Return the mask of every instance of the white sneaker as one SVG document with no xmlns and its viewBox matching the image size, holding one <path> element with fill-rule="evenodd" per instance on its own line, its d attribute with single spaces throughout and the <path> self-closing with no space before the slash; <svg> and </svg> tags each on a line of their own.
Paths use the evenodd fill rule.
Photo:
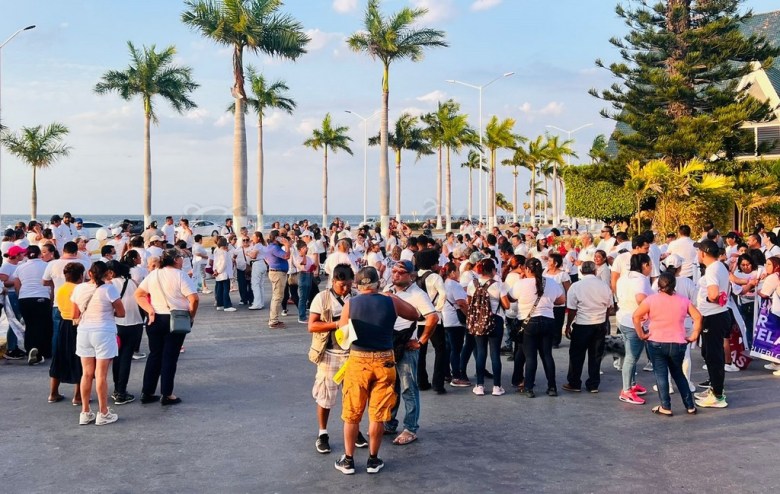
<svg viewBox="0 0 780 494">
<path fill-rule="evenodd" d="M 613 362 L 613 366 L 616 370 L 621 371 L 622 369 L 622 364 L 621 359 L 614 359 Z"/>
<path fill-rule="evenodd" d="M 112 412 L 109 408 L 106 414 L 98 412 L 96 420 L 96 425 L 100 426 L 110 424 L 116 422 L 118 419 L 118 415 Z"/>
<path fill-rule="evenodd" d="M 145 353 L 141 352 L 134 352 L 134 353 L 132 357 L 133 360 L 138 360 L 146 358 L 147 355 Z"/>
<path fill-rule="evenodd" d="M 476 385 L 472 390 L 472 391 L 475 395 L 482 396 L 485 394 L 483 385 Z"/>
<path fill-rule="evenodd" d="M 225 309 L 221 306 L 217 306 L 216 309 L 218 311 L 222 311 Z"/>
<path fill-rule="evenodd" d="M 210 294 L 214 292 L 211 290 L 205 289 L 207 290 L 202 290 L 201 293 L 204 294 Z"/>
<path fill-rule="evenodd" d="M 281 313 L 282 316 L 286 316 L 288 315 L 288 311 L 286 310 L 282 310 Z"/>
<path fill-rule="evenodd" d="M 774 377 L 775 376 L 779 376 L 780 378 L 780 370 L 777 370 L 773 372 Z"/>
<path fill-rule="evenodd" d="M 260 310 L 264 308 L 265 307 L 261 306 L 250 305 L 248 308 L 248 310 Z"/>
<path fill-rule="evenodd" d="M 505 391 L 503 387 L 499 386 L 493 386 L 492 395 L 495 396 L 500 396 L 505 394 Z"/>
<path fill-rule="evenodd" d="M 234 307 L 229 307 L 224 309 L 224 312 L 234 312 L 238 310 Z"/>
<path fill-rule="evenodd" d="M 670 386 L 669 390 L 669 394 L 674 394 L 675 392 L 674 388 Z M 657 384 L 654 384 L 653 386 L 653 390 L 656 392 L 658 392 L 658 388 Z"/>
<path fill-rule="evenodd" d="M 724 366 L 724 370 L 727 372 L 739 372 L 740 370 L 737 366 L 732 363 L 733 364 L 725 364 Z"/>
<path fill-rule="evenodd" d="M 80 414 L 79 421 L 79 425 L 87 425 L 96 420 L 96 414 L 91 411 L 87 412 L 81 412 Z"/>
<path fill-rule="evenodd" d="M 776 371 L 780 370 L 780 364 L 770 363 L 764 365 L 764 368 L 768 370 Z"/>
<path fill-rule="evenodd" d="M 643 371 L 650 372 L 654 371 L 653 370 L 653 366 L 652 362 L 648 362 L 643 368 Z"/>
<path fill-rule="evenodd" d="M 697 390 L 696 385 L 689 381 L 689 389 L 691 393 L 693 393 Z"/>
<path fill-rule="evenodd" d="M 703 370 L 707 370 L 708 369 L 707 364 L 704 364 L 702 367 Z"/>
</svg>

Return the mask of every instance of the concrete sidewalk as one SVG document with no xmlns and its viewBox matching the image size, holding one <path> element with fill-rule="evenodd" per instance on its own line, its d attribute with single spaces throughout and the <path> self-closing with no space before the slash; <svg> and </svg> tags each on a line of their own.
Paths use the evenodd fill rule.
<svg viewBox="0 0 780 494">
<path fill-rule="evenodd" d="M 780 422 L 780 381 L 755 361 L 748 371 L 726 375 L 729 409 L 700 411 L 699 416 L 686 416 L 678 395 L 672 395 L 674 418 L 657 417 L 649 411 L 659 400 L 651 391 L 644 407 L 619 403 L 620 375 L 605 357 L 600 394 L 568 394 L 561 389 L 568 364 L 567 342 L 555 352 L 560 398 L 550 398 L 539 392 L 536 399 L 519 397 L 509 385 L 512 364 L 504 361 L 505 397 L 474 396 L 469 388 L 449 388 L 445 396 L 423 391 L 419 440 L 407 446 L 394 446 L 387 436 L 380 453 L 388 466 L 378 475 L 365 474 L 366 449 L 356 452 L 357 475 L 346 477 L 332 467 L 342 450 L 340 410 L 333 411 L 329 428 L 333 453 L 323 456 L 313 450 L 318 428 L 311 394 L 314 366 L 306 358 L 310 338 L 291 310 L 285 330 L 267 329 L 268 311 L 215 312 L 211 295 L 203 296 L 200 313 L 179 363 L 175 392 L 184 402 L 174 407 L 138 403 L 113 407 L 121 419 L 106 427 L 78 426 L 78 409 L 70 405 L 71 385 L 60 388 L 69 400 L 48 405 L 48 367 L 30 367 L 19 361 L 0 363 L 2 438 L 0 450 L 5 492 L 346 492 L 358 489 L 364 492 L 612 492 L 651 489 L 658 492 L 769 492 L 777 489 L 776 469 Z M 134 362 L 129 390 L 138 397 L 145 360 Z M 695 381 L 706 379 L 698 354 L 695 358 Z M 651 389 L 653 374 L 640 371 L 639 381 Z M 546 387 L 540 364 L 537 391 Z"/>
</svg>

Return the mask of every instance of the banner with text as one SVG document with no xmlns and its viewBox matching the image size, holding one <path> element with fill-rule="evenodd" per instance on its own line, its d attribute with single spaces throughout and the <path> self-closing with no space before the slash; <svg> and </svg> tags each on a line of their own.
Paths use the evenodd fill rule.
<svg viewBox="0 0 780 494">
<path fill-rule="evenodd" d="M 780 364 L 780 317 L 771 312 L 771 300 L 764 300 L 761 304 L 760 311 L 755 325 L 753 346 L 751 352 L 751 356 L 763 359 L 772 362 Z"/>
</svg>

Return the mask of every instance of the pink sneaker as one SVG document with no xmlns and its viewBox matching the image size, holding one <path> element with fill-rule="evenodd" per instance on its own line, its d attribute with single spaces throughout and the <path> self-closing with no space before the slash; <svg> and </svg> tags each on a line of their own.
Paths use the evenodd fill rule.
<svg viewBox="0 0 780 494">
<path fill-rule="evenodd" d="M 636 393 L 633 389 L 627 392 L 623 390 L 619 396 L 619 400 L 630 404 L 639 405 L 645 404 L 645 400 L 636 395 Z"/>
<path fill-rule="evenodd" d="M 638 384 L 635 384 L 631 389 L 636 395 L 641 396 L 647 394 L 647 389 L 642 386 Z"/>
</svg>

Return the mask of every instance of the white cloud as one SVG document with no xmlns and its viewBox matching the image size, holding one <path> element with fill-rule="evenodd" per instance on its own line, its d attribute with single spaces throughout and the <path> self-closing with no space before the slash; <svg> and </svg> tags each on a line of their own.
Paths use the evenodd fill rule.
<svg viewBox="0 0 780 494">
<path fill-rule="evenodd" d="M 535 115 L 548 116 L 556 116 L 563 113 L 565 105 L 561 102 L 551 101 L 540 109 L 534 109 L 533 105 L 529 102 L 525 102 L 518 108 L 522 113 L 530 117 Z"/>
<path fill-rule="evenodd" d="M 303 118 L 296 127 L 296 131 L 301 134 L 307 136 L 311 134 L 314 129 L 319 127 L 321 123 L 321 119 L 315 118 Z"/>
<path fill-rule="evenodd" d="M 423 8 L 429 10 L 422 20 L 423 23 L 431 22 L 435 22 L 447 20 L 454 16 L 456 10 L 454 4 L 453 0 L 410 0 L 414 8 Z"/>
<path fill-rule="evenodd" d="M 342 14 L 348 13 L 355 10 L 357 7 L 357 0 L 333 0 L 332 6 L 335 11 Z"/>
<path fill-rule="evenodd" d="M 210 115 L 207 109 L 200 108 L 196 108 L 186 112 L 184 115 L 184 118 L 198 123 L 202 123 L 204 119 Z"/>
<path fill-rule="evenodd" d="M 443 91 L 437 90 L 428 93 L 424 95 L 418 97 L 415 99 L 422 102 L 433 103 L 445 100 L 447 95 Z"/>
<path fill-rule="evenodd" d="M 472 4 L 470 8 L 473 11 L 478 11 L 487 10 L 492 8 L 500 4 L 503 0 L 475 0 Z"/>
<path fill-rule="evenodd" d="M 407 107 L 402 109 L 399 113 L 399 115 L 403 114 L 404 113 L 408 113 L 414 116 L 418 116 L 418 117 L 428 112 L 425 112 L 427 111 L 420 108 L 414 107 Z"/>
<path fill-rule="evenodd" d="M 225 127 L 233 123 L 233 114 L 231 113 L 226 113 L 222 115 L 217 119 L 216 119 L 213 125 L 216 127 Z"/>
<path fill-rule="evenodd" d="M 332 42 L 336 41 L 340 42 L 344 40 L 344 35 L 340 33 L 331 33 L 322 31 L 319 29 L 310 29 L 305 32 L 310 38 L 311 40 L 307 46 L 308 52 L 313 52 L 324 48 Z"/>
</svg>

